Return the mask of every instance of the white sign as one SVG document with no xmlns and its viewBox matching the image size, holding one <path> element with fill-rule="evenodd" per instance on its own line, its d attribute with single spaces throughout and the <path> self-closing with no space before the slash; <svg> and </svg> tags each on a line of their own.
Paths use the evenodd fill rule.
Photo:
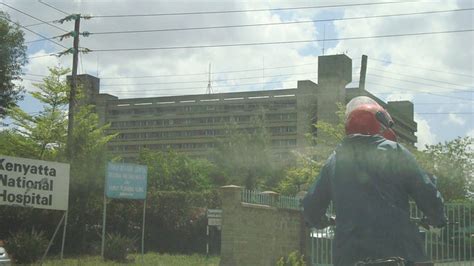
<svg viewBox="0 0 474 266">
<path fill-rule="evenodd" d="M 222 210 L 220 209 L 209 209 L 207 210 L 208 224 L 210 226 L 220 226 L 222 223 Z"/>
<path fill-rule="evenodd" d="M 5 156 L 0 155 L 0 205 L 5 205 L 45 209 L 64 210 L 68 210 L 69 184 L 69 178 L 70 168 L 69 164 Z"/>
</svg>

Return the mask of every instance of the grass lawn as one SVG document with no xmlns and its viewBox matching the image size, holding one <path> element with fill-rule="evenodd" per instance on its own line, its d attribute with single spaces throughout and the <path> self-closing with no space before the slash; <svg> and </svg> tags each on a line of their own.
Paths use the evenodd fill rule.
<svg viewBox="0 0 474 266">
<path fill-rule="evenodd" d="M 185 266 L 189 265 L 204 266 L 218 266 L 220 258 L 214 256 L 206 258 L 204 255 L 174 255 L 153 253 L 151 252 L 144 255 L 144 263 L 142 264 L 141 254 L 133 254 L 128 256 L 129 262 L 125 263 L 118 263 L 110 261 L 103 261 L 100 256 L 85 256 L 74 258 L 66 258 L 62 260 L 54 259 L 47 260 L 42 264 L 45 266 L 74 265 L 81 266 L 88 266 L 105 265 L 109 266 L 116 265 L 152 265 L 175 266 Z"/>
</svg>

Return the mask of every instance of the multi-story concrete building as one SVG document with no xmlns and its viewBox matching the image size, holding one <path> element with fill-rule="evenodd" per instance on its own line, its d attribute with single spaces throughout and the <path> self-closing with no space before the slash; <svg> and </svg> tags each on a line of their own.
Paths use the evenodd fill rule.
<svg viewBox="0 0 474 266">
<path fill-rule="evenodd" d="M 141 149 L 162 150 L 172 149 L 194 155 L 202 155 L 215 146 L 218 138 L 223 137 L 228 123 L 235 122 L 239 128 L 252 132 L 255 126 L 252 122 L 253 117 L 260 115 L 265 127 L 271 136 L 272 149 L 276 155 L 283 156 L 293 150 L 309 146 L 306 134 L 315 132 L 312 125 L 320 119 L 330 122 L 336 122 L 337 102 L 344 103 L 359 95 L 365 95 L 375 99 L 389 111 L 395 121 L 395 130 L 402 141 L 411 144 L 416 143 L 416 124 L 413 120 L 413 103 L 406 101 L 385 103 L 365 90 L 363 86 L 356 88 L 345 88 L 352 81 L 352 60 L 345 55 L 319 56 L 318 65 L 318 84 L 308 80 L 298 81 L 297 88 L 257 91 L 146 98 L 120 99 L 116 96 L 100 93 L 100 82 L 98 78 L 88 75 L 78 76 L 78 82 L 88 88 L 87 99 L 95 104 L 102 123 L 110 123 L 110 131 L 118 134 L 117 138 L 110 143 L 109 150 L 113 153 L 120 154 L 126 159 L 134 159 Z"/>
</svg>

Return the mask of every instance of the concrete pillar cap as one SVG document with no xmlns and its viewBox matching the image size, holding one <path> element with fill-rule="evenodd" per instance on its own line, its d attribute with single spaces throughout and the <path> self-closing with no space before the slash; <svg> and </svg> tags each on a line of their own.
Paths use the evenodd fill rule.
<svg viewBox="0 0 474 266">
<path fill-rule="evenodd" d="M 242 187 L 241 186 L 233 185 L 227 185 L 225 186 L 221 186 L 222 189 L 227 188 L 237 188 L 241 189 Z"/>
</svg>

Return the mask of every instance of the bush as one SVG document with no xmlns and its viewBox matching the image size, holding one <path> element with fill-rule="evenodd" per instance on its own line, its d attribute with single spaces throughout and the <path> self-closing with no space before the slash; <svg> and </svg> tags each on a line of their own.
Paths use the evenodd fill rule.
<svg viewBox="0 0 474 266">
<path fill-rule="evenodd" d="M 9 253 L 12 257 L 14 262 L 21 264 L 26 264 L 33 263 L 37 261 L 41 258 L 46 249 L 48 245 L 48 240 L 45 236 L 44 232 L 32 230 L 31 234 L 25 231 L 20 231 L 14 234 L 7 240 L 6 244 L 6 248 Z"/>
<path fill-rule="evenodd" d="M 305 266 L 307 265 L 304 259 L 304 255 L 299 255 L 301 254 L 297 251 L 294 251 L 289 254 L 286 260 L 286 263 L 284 257 L 282 257 L 277 261 L 276 265 L 279 266 Z"/>
<path fill-rule="evenodd" d="M 129 251 L 134 248 L 135 240 L 127 237 L 120 234 L 107 234 L 105 241 L 104 252 L 104 258 L 107 260 L 111 260 L 121 262 L 125 262 Z"/>
</svg>

